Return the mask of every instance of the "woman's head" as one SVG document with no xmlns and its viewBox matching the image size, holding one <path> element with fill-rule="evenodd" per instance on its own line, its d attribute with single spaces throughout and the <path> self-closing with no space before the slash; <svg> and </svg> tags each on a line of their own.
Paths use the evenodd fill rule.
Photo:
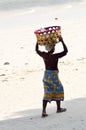
<svg viewBox="0 0 86 130">
<path fill-rule="evenodd" d="M 45 44 L 45 48 L 49 53 L 53 53 L 55 50 L 55 45 L 54 44 L 52 45 L 47 44 L 46 46 Z"/>
<path fill-rule="evenodd" d="M 55 46 L 53 46 L 53 48 L 49 51 L 47 51 L 51 54 L 54 53 L 55 49 Z"/>
</svg>

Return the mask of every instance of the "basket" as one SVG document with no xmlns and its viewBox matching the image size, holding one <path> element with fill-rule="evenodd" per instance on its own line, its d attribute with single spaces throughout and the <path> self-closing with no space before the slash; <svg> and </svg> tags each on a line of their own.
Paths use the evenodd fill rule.
<svg viewBox="0 0 86 130">
<path fill-rule="evenodd" d="M 49 26 L 51 27 L 47 27 L 39 29 L 35 31 L 34 32 L 35 36 L 36 34 L 37 41 L 39 45 L 44 45 L 49 44 L 50 45 L 55 44 L 59 42 L 59 38 L 61 35 L 61 26 Z"/>
</svg>

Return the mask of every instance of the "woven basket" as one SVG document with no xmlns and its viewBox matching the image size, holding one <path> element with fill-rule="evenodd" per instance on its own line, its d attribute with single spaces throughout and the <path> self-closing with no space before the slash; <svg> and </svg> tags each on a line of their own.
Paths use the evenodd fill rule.
<svg viewBox="0 0 86 130">
<path fill-rule="evenodd" d="M 34 32 L 36 36 L 38 44 L 41 45 L 42 45 L 51 44 L 49 45 L 55 44 L 59 42 L 59 38 L 61 35 L 61 27 L 59 26 L 49 26 L 51 27 L 47 27 L 39 29 L 35 31 Z"/>
</svg>

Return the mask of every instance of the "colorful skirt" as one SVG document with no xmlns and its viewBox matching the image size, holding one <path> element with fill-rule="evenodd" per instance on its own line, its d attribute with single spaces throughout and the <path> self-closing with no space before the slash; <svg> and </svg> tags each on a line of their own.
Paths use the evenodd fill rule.
<svg viewBox="0 0 86 130">
<path fill-rule="evenodd" d="M 43 100 L 49 101 L 50 102 L 54 100 L 55 101 L 59 101 L 57 100 L 62 101 L 64 100 L 64 90 L 62 84 L 59 79 L 58 72 L 57 70 L 46 70 L 44 73 L 43 81 L 44 87 L 44 95 Z"/>
</svg>

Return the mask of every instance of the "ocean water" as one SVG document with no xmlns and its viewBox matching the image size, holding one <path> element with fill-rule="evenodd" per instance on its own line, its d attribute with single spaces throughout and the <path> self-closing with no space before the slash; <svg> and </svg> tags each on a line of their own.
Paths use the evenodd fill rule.
<svg viewBox="0 0 86 130">
<path fill-rule="evenodd" d="M 56 5 L 60 5 L 69 3 L 73 2 L 72 3 L 78 2 L 76 3 L 81 2 L 83 2 L 85 0 L 0 0 L 0 10 L 9 10 L 14 9 L 27 8 L 37 6 L 43 6 Z"/>
</svg>

